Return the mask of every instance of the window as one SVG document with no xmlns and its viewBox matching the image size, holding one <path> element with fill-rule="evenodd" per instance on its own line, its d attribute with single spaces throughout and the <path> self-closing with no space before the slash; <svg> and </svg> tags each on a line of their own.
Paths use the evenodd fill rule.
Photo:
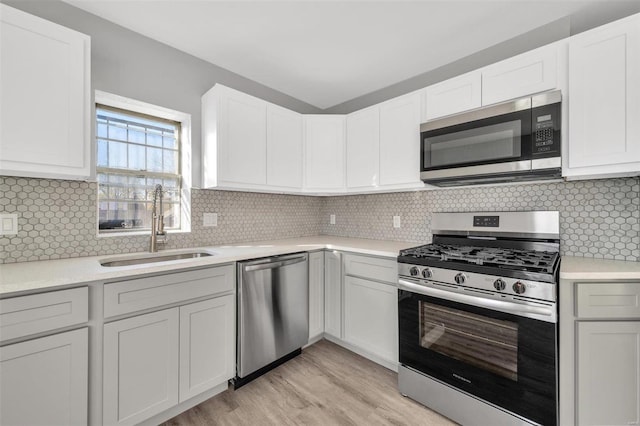
<svg viewBox="0 0 640 426">
<path fill-rule="evenodd" d="M 96 126 L 98 201 L 98 227 L 100 233 L 151 230 L 151 213 L 155 188 L 159 183 L 163 188 L 163 209 L 165 229 L 181 229 L 181 189 L 182 185 L 181 170 L 181 123 L 179 122 L 100 104 L 96 104 Z"/>
</svg>

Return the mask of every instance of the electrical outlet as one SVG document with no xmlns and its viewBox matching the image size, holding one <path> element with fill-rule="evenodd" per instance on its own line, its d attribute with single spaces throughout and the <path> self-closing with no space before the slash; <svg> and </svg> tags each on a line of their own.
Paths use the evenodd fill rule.
<svg viewBox="0 0 640 426">
<path fill-rule="evenodd" d="M 18 223 L 17 214 L 6 214 L 2 213 L 4 214 L 0 214 L 0 235 L 16 235 L 18 232 Z"/>
<path fill-rule="evenodd" d="M 335 214 L 331 214 L 330 217 L 330 223 L 331 225 L 335 225 L 336 223 L 336 216 Z"/>
<path fill-rule="evenodd" d="M 396 228 L 401 228 L 401 217 L 399 216 L 393 216 L 393 227 Z"/>
<path fill-rule="evenodd" d="M 218 217 L 217 213 L 204 213 L 203 216 L 203 226 L 208 227 L 214 227 L 218 225 Z"/>
</svg>

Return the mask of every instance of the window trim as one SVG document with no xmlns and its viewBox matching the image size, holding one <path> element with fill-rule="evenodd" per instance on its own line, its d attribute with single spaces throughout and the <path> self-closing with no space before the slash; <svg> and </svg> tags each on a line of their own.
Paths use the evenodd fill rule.
<svg viewBox="0 0 640 426">
<path fill-rule="evenodd" d="M 143 117 L 180 123 L 179 143 L 180 143 L 179 165 L 181 184 L 181 224 L 180 229 L 166 230 L 170 234 L 191 232 L 191 189 L 192 185 L 191 148 L 191 115 L 178 111 L 98 90 L 96 90 L 92 107 L 93 132 L 92 139 L 94 146 L 92 153 L 93 177 L 97 178 L 97 161 L 95 147 L 97 130 L 96 109 L 96 103 L 102 107 L 120 109 L 138 114 Z M 98 228 L 99 204 L 96 196 L 96 221 L 95 226 L 96 234 L 99 238 L 103 238 L 142 235 L 148 235 L 150 231 L 124 231 L 100 232 Z"/>
</svg>

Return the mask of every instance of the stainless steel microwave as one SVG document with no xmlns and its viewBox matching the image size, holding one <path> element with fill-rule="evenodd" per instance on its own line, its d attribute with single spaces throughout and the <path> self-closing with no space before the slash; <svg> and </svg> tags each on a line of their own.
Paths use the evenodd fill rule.
<svg viewBox="0 0 640 426">
<path fill-rule="evenodd" d="M 561 91 L 553 91 L 437 119 L 421 124 L 421 178 L 424 182 L 438 186 L 449 186 L 560 178 L 561 172 Z"/>
</svg>

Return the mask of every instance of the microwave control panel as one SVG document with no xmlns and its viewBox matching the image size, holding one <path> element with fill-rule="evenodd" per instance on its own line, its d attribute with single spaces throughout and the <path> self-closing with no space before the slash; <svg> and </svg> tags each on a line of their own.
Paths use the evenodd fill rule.
<svg viewBox="0 0 640 426">
<path fill-rule="evenodd" d="M 538 155 L 554 153 L 559 153 L 559 131 L 555 129 L 555 124 L 551 113 L 542 115 L 534 116 L 533 147 L 532 151 L 534 155 L 538 154 Z"/>
</svg>

